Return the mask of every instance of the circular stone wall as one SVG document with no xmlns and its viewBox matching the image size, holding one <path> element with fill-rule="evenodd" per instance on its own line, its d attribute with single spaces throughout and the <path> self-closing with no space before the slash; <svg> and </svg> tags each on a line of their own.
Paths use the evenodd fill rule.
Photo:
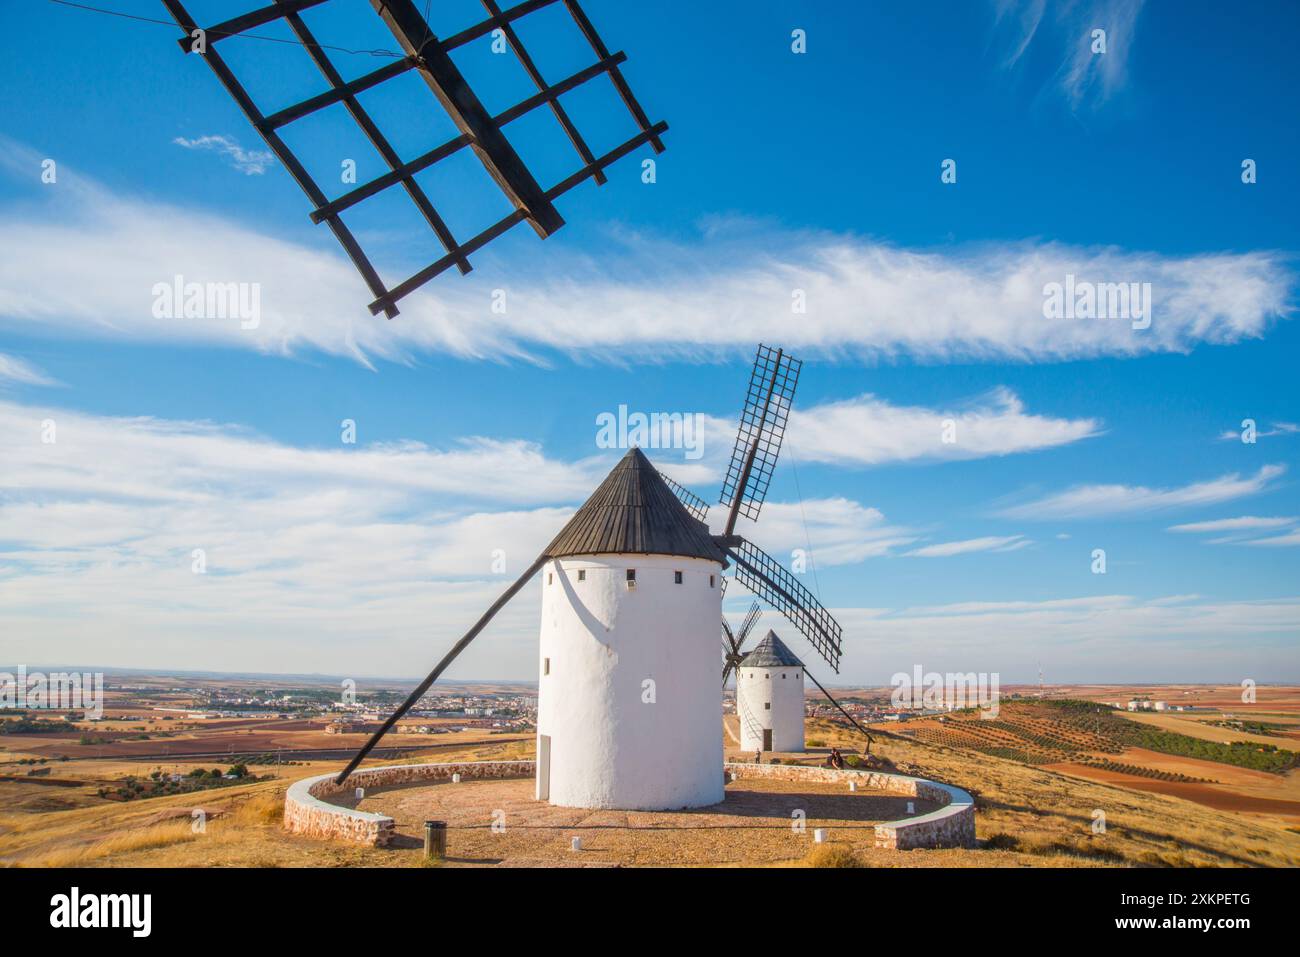
<svg viewBox="0 0 1300 957">
<path fill-rule="evenodd" d="M 849 782 L 855 782 L 859 791 L 917 799 L 926 809 L 919 815 L 855 825 L 874 828 L 875 846 L 900 849 L 974 845 L 974 802 L 965 791 L 945 784 L 897 774 L 788 765 L 726 764 L 723 777 L 739 782 L 750 781 L 778 798 L 777 782 L 811 785 L 824 795 L 848 789 Z M 377 846 L 389 846 L 396 834 L 396 822 L 391 814 L 360 810 L 338 802 L 352 801 L 359 786 L 363 793 L 425 782 L 450 781 L 455 774 L 464 782 L 529 778 L 535 770 L 533 761 L 403 765 L 363 769 L 354 773 L 343 786 L 334 784 L 334 774 L 295 781 L 286 795 L 285 828 L 291 832 L 321 838 L 340 839 Z M 558 832 L 568 827 L 576 831 L 636 831 L 627 819 L 615 820 L 620 812 L 594 812 L 579 823 L 560 813 L 564 810 L 530 800 L 526 790 L 515 796 L 521 813 L 553 822 L 538 829 Z M 648 830 L 668 828 L 705 834 L 713 829 L 702 815 L 757 814 L 753 800 L 731 798 L 708 810 L 655 813 Z M 902 801 L 877 802 L 901 815 L 906 809 Z M 464 792 L 467 801 L 473 797 L 473 788 Z"/>
</svg>

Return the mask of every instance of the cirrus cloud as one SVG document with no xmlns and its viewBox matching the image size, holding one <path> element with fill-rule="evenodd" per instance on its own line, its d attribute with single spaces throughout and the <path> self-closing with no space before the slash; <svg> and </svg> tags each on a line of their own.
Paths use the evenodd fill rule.
<svg viewBox="0 0 1300 957">
<path fill-rule="evenodd" d="M 1059 519 L 1130 515 L 1155 510 L 1220 503 L 1266 491 L 1287 469 L 1280 463 L 1262 466 L 1254 475 L 1244 476 L 1234 473 L 1214 479 L 1172 488 L 1154 488 L 1116 484 L 1081 485 L 1025 503 L 1004 508 L 997 513 L 1005 517 L 1028 519 Z"/>
<path fill-rule="evenodd" d="M 1294 278 L 1287 257 L 1270 251 L 1173 255 L 1030 241 L 982 244 L 944 250 L 908 249 L 857 236 L 714 224 L 707 233 L 675 240 L 613 235 L 599 258 L 583 256 L 556 238 L 547 246 L 544 269 L 532 258 L 506 265 L 481 264 L 475 283 L 444 276 L 403 301 L 400 319 L 389 323 L 369 316 L 364 285 L 342 255 L 273 236 L 218 213 L 115 194 L 63 170 L 58 191 L 40 191 L 36 203 L 0 214 L 0 320 L 30 334 L 56 333 L 191 345 L 217 345 L 271 352 L 316 351 L 370 361 L 376 358 L 401 361 L 433 351 L 469 357 L 524 356 L 544 349 L 622 362 L 677 356 L 706 357 L 750 351 L 755 340 L 778 340 L 805 353 L 942 362 L 967 359 L 1035 362 L 1187 351 L 1201 344 L 1225 344 L 1262 336 L 1276 320 L 1290 315 Z M 1046 319 L 1042 290 L 1069 275 L 1092 281 L 1142 280 L 1153 285 L 1152 326 L 1133 330 L 1127 321 Z M 236 321 L 159 319 L 152 314 L 153 287 L 181 275 L 189 282 L 259 283 L 261 318 L 254 330 Z M 0 163 L 24 174 L 35 153 L 4 140 Z M 487 288 L 508 289 L 509 313 L 494 312 Z M 791 316 L 796 291 L 807 312 Z"/>
<path fill-rule="evenodd" d="M 927 558 L 948 557 L 979 552 L 1005 552 L 1016 551 L 1032 545 L 1033 541 L 1020 534 L 1008 536 L 992 536 L 933 544 L 915 549 L 905 553 L 908 557 L 922 557 Z"/>
</svg>

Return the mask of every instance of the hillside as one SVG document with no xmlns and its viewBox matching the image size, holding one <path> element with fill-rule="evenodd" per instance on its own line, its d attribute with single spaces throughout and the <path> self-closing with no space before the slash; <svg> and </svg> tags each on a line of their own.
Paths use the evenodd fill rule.
<svg viewBox="0 0 1300 957">
<path fill-rule="evenodd" d="M 870 866 L 1294 866 L 1300 863 L 1300 835 L 1269 821 L 1111 783 L 1086 780 L 1061 771 L 980 752 L 892 737 L 879 740 L 872 752 L 902 769 L 947 781 L 969 790 L 977 798 L 979 849 L 897 852 L 874 849 L 867 840 L 831 833 L 830 840 Z M 190 818 L 195 798 L 181 794 L 122 803 L 104 802 L 56 811 L 12 810 L 0 817 L 0 862 L 12 866 L 70 865 L 87 866 L 419 866 L 421 853 L 415 848 L 376 850 L 286 835 L 279 826 L 280 801 L 290 779 L 326 772 L 336 765 L 322 763 L 283 769 L 284 777 L 217 791 L 201 804 L 209 813 L 205 832 L 194 833 Z M 830 722 L 809 721 L 808 736 L 851 752 L 861 746 L 859 737 Z M 529 745 L 484 743 L 446 754 L 447 759 L 519 757 L 529 753 Z M 1093 833 L 1097 811 L 1105 814 L 1106 832 Z M 824 761 L 823 749 L 802 757 L 809 764 Z M 4 784 L 0 788 L 36 790 L 34 784 Z"/>
<path fill-rule="evenodd" d="M 966 749 L 1030 764 L 1083 763 L 1106 767 L 1116 764 L 1108 757 L 1123 755 L 1128 749 L 1138 748 L 1260 771 L 1282 773 L 1297 767 L 1297 753 L 1260 740 L 1213 740 L 1132 720 L 1120 713 L 1092 702 L 1069 700 L 1050 700 L 1039 702 L 1011 702 L 1003 704 L 996 719 L 985 719 L 974 709 L 908 723 L 902 733 L 927 743 Z"/>
</svg>

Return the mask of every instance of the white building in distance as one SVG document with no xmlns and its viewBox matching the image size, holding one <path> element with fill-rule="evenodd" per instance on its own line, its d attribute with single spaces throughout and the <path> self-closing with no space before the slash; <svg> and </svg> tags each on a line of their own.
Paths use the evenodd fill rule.
<svg viewBox="0 0 1300 957">
<path fill-rule="evenodd" d="M 805 704 L 804 699 L 804 666 L 794 653 L 770 630 L 760 643 L 740 661 L 737 671 L 737 712 L 739 717 L 741 749 L 747 751 L 801 752 L 805 750 L 804 731 Z"/>
<path fill-rule="evenodd" d="M 692 516 L 639 449 L 628 453 L 549 546 L 541 574 L 542 593 L 537 730 L 536 798 L 567 807 L 662 810 L 711 805 L 724 800 L 723 755 L 718 652 L 723 556 L 705 524 Z"/>
</svg>

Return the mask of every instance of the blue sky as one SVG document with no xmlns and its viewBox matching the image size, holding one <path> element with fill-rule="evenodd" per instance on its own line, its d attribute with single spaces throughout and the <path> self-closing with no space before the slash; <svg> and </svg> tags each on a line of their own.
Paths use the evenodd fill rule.
<svg viewBox="0 0 1300 957">
<path fill-rule="evenodd" d="M 655 462 L 708 499 L 716 497 L 755 343 L 781 344 L 805 360 L 788 447 L 753 539 L 782 558 L 810 544 L 816 573 L 804 579 L 846 625 L 843 681 L 883 683 L 897 670 L 1000 671 L 1003 681 L 1047 681 L 1300 680 L 1300 496 L 1295 492 L 1300 415 L 1294 383 L 1297 226 L 1294 6 L 1180 3 L 764 5 L 586 4 L 650 115 L 671 124 L 653 185 L 641 182 L 643 150 L 558 201 L 568 225 L 545 243 L 521 227 L 476 256 L 474 273 L 439 276 L 386 321 L 367 314 L 368 291 L 325 229 L 201 61 L 178 53 L 171 29 L 30 0 L 11 6 L 0 45 L 0 490 L 0 628 L 17 661 L 376 675 L 419 675 L 547 541 L 621 453 L 596 447 L 596 415 L 618 409 L 699 413 L 706 423 L 703 458 L 659 449 Z M 441 252 L 401 194 L 386 195 L 350 223 L 391 283 Z M 300 48 L 267 41 L 229 40 L 221 48 L 267 112 L 322 89 Z M 1069 274 L 1095 282 L 1151 282 L 1151 328 L 1115 319 L 1047 319 L 1041 290 Z M 259 283 L 261 321 L 154 318 L 152 286 L 179 273 L 194 281 Z M 524 594 L 463 659 L 456 677 L 531 678 L 535 671 L 536 595 Z M 451 126 L 416 79 L 367 103 L 404 156 L 438 145 Z M 362 181 L 381 169 L 345 116 L 328 116 L 289 137 L 333 196 L 340 157 L 356 159 Z M 425 183 L 461 235 L 503 210 L 483 171 L 468 159 Z M 306 18 L 323 42 L 355 49 L 394 48 L 365 0 L 334 0 Z M 492 110 L 532 92 L 517 63 L 482 40 L 456 56 Z M 576 159 L 548 115 L 509 128 L 516 146 L 547 183 L 570 173 Z M 563 16 L 539 19 L 522 36 L 553 81 L 589 62 Z M 595 147 L 609 148 L 633 130 L 610 90 L 591 86 L 570 107 Z M 444 36 L 477 19 L 477 2 L 439 3 Z M 333 54 L 347 78 L 378 67 L 383 57 Z M 97 5 L 163 20 L 161 3 L 105 0 Z M 210 23 L 248 5 L 193 1 L 196 19 Z M 52 57 L 72 36 L 103 47 L 102 57 Z M 1257 442 L 1224 436 L 1255 419 Z M 356 421 L 357 443 L 340 442 L 342 420 Z M 792 30 L 806 30 L 807 53 L 791 52 Z M 56 161 L 57 182 L 41 183 L 42 160 Z M 941 183 L 943 160 L 956 160 L 957 182 Z M 1096 28 L 1107 30 L 1107 52 L 1090 52 Z M 493 290 L 505 290 L 507 314 L 491 312 Z M 1248 157 L 1259 181 L 1241 182 Z"/>
</svg>

